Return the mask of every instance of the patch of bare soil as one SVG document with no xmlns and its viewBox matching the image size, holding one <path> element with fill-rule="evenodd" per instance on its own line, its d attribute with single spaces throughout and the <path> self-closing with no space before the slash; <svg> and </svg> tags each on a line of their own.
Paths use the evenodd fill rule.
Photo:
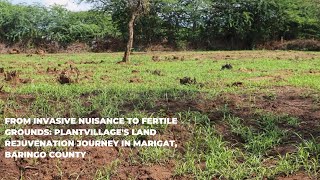
<svg viewBox="0 0 320 180">
<path fill-rule="evenodd" d="M 296 174 L 285 177 L 278 177 L 275 179 L 280 180 L 315 180 L 315 177 L 314 179 L 309 177 L 307 174 L 300 172 L 298 173 L 296 173 Z"/>
<path fill-rule="evenodd" d="M 216 52 L 195 53 L 189 52 L 156 52 L 146 53 L 153 57 L 154 57 L 154 61 L 166 61 L 189 60 L 228 60 L 228 61 L 244 59 L 252 59 L 250 60 L 259 59 L 266 59 L 281 60 L 285 59 L 288 60 L 299 61 L 312 60 L 316 58 L 320 58 L 320 53 L 311 53 L 313 52 L 308 53 L 300 51 L 262 51 L 264 52 L 258 51 L 250 51 L 250 53 L 247 51 L 230 51 L 228 52 L 218 51 Z"/>
<path fill-rule="evenodd" d="M 289 77 L 293 75 L 293 71 L 291 70 L 281 70 L 274 73 L 275 74 L 262 76 L 248 78 L 247 80 L 255 82 L 260 81 L 266 81 L 275 82 L 286 81 Z"/>
<path fill-rule="evenodd" d="M 34 79 L 28 78 L 23 78 L 21 79 L 22 78 L 19 79 L 20 83 L 25 84 L 31 83 L 33 80 Z"/>
<path fill-rule="evenodd" d="M 302 89 L 290 87 L 282 87 L 280 88 L 274 89 L 272 90 L 275 95 L 274 94 L 274 99 L 269 100 L 268 95 L 265 95 L 259 96 L 260 100 L 256 104 L 258 108 L 262 108 L 268 111 L 276 112 L 280 113 L 284 113 L 298 117 L 299 117 L 304 120 L 319 120 L 320 116 L 319 105 L 318 103 L 314 102 L 314 99 L 305 96 L 309 96 L 306 93 L 306 89 Z"/>
<path fill-rule="evenodd" d="M 253 81 L 258 81 L 271 80 L 275 78 L 272 76 L 260 76 L 256 77 L 248 78 L 248 80 Z"/>
<path fill-rule="evenodd" d="M 241 72 L 250 73 L 256 71 L 255 69 L 247 68 L 239 68 L 238 71 Z"/>
<path fill-rule="evenodd" d="M 311 69 L 308 71 L 304 73 L 309 74 L 318 74 L 316 75 L 320 74 L 320 70 Z"/>
<path fill-rule="evenodd" d="M 218 133 L 222 136 L 224 141 L 230 142 L 230 144 L 234 147 L 242 147 L 242 144 L 246 142 L 239 136 L 231 132 L 231 128 L 224 122 L 218 120 L 215 125 L 215 128 Z"/>
<path fill-rule="evenodd" d="M 11 180 L 20 179 L 20 170 L 18 166 L 16 164 L 15 160 L 11 159 L 4 158 L 4 148 L 2 151 L 0 148 L 0 155 L 1 153 L 0 160 L 0 178 L 6 180 Z"/>
<path fill-rule="evenodd" d="M 292 144 L 287 144 L 289 143 L 285 144 L 278 145 L 272 149 L 272 150 L 267 153 L 268 156 L 275 156 L 275 157 L 279 155 L 283 155 L 283 156 L 287 154 L 288 153 L 293 153 L 297 151 L 297 148 L 294 143 Z"/>
<path fill-rule="evenodd" d="M 56 67 L 48 67 L 46 71 L 48 74 L 56 74 L 58 71 Z"/>
<path fill-rule="evenodd" d="M 141 165 L 129 166 L 125 164 L 121 166 L 117 172 L 118 175 L 112 177 L 112 179 L 117 180 L 137 179 L 138 180 L 166 180 L 173 179 L 173 175 L 172 170 L 174 167 L 174 162 L 171 162 L 164 166 L 157 165 L 147 166 Z"/>
<path fill-rule="evenodd" d="M 83 151 L 87 152 L 86 158 L 59 159 L 47 158 L 41 159 L 32 160 L 34 159 L 6 159 L 1 156 L 0 162 L 0 177 L 6 180 L 15 179 L 20 179 L 21 175 L 26 179 L 92 179 L 95 175 L 96 171 L 101 168 L 108 166 L 112 161 L 116 160 L 118 156 L 118 152 L 113 148 L 104 148 L 94 147 L 86 148 L 82 147 L 81 149 L 77 149 L 74 151 Z M 1 150 L 0 149 L 0 153 L 4 155 L 4 151 L 14 151 L 6 148 Z M 28 151 L 25 148 L 24 151 Z"/>
<path fill-rule="evenodd" d="M 144 81 L 139 77 L 132 77 L 129 81 L 129 83 L 141 83 Z"/>
<path fill-rule="evenodd" d="M 268 94 L 264 93 L 260 93 L 244 95 L 225 95 L 225 101 L 231 106 L 230 108 L 232 109 L 238 106 L 245 108 L 254 107 L 255 108 L 262 109 L 269 112 L 281 114 L 286 114 L 302 118 L 304 120 L 319 120 L 319 104 L 315 102 L 315 99 L 311 98 L 312 94 L 311 90 L 295 88 L 293 87 L 278 87 L 269 90 Z"/>
<path fill-rule="evenodd" d="M 230 111 L 238 117 L 243 118 L 246 125 L 260 128 L 254 123 L 254 119 L 259 118 L 255 112 L 259 108 L 262 112 L 288 116 L 298 118 L 299 122 L 298 126 L 289 125 L 287 122 L 279 122 L 278 125 L 280 128 L 285 129 L 292 133 L 295 132 L 299 134 L 305 140 L 316 138 L 317 141 L 320 141 L 317 137 L 320 137 L 320 104 L 317 100 L 313 98 L 313 93 L 311 90 L 292 87 L 276 87 L 268 91 L 270 93 L 258 93 L 247 95 L 224 95 L 225 99 L 223 101 L 227 104 Z M 297 149 L 293 146 L 303 141 L 296 135 L 291 135 L 282 140 L 282 144 L 268 152 L 269 155 L 277 155 L 281 154 L 283 155 L 287 153 L 293 152 Z M 221 131 L 224 135 L 225 139 L 235 143 L 242 143 L 240 139 L 232 134 L 229 130 L 227 126 L 219 125 L 223 127 Z"/>
</svg>

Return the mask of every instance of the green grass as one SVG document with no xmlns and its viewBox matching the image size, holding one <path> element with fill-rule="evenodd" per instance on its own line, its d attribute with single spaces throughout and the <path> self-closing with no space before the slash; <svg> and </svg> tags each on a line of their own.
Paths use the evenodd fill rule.
<svg viewBox="0 0 320 180">
<path fill-rule="evenodd" d="M 116 173 L 117 166 L 119 166 L 120 162 L 120 160 L 116 159 L 118 160 L 113 161 L 107 166 L 96 171 L 94 179 L 97 180 L 110 180 L 112 175 Z"/>
<path fill-rule="evenodd" d="M 273 90 L 282 87 L 302 89 L 299 98 L 312 103 L 312 112 L 319 110 L 320 85 L 318 81 L 320 73 L 309 73 L 310 69 L 320 72 L 320 53 L 314 51 L 315 58 L 304 58 L 309 53 L 297 52 L 242 51 L 230 52 L 180 52 L 176 54 L 186 56 L 186 61 L 167 61 L 153 62 L 151 53 L 133 55 L 131 64 L 116 64 L 121 58 L 122 54 L 118 53 L 84 54 L 56 54 L 48 55 L 43 58 L 36 56 L 31 58 L 24 55 L 0 55 L 0 65 L 7 71 L 16 70 L 21 78 L 32 78 L 33 82 L 25 84 L 2 81 L 3 91 L 10 93 L 0 98 L 0 148 L 3 148 L 4 141 L 10 137 L 3 135 L 6 127 L 2 119 L 6 117 L 82 117 L 87 116 L 96 111 L 103 117 L 179 117 L 179 130 L 172 130 L 168 125 L 135 126 L 126 128 L 156 128 L 160 136 L 167 137 L 174 134 L 184 140 L 182 150 L 165 148 L 151 147 L 137 149 L 131 148 L 128 156 L 120 149 L 119 159 L 96 170 L 93 174 L 95 179 L 110 179 L 117 174 L 117 168 L 127 160 L 132 166 L 141 164 L 148 166 L 158 165 L 165 166 L 170 162 L 175 162 L 176 166 L 171 170 L 176 177 L 182 176 L 192 179 L 210 179 L 214 178 L 229 179 L 274 179 L 280 176 L 289 176 L 298 172 L 302 172 L 308 176 L 319 179 L 319 159 L 320 149 L 318 137 L 304 139 L 299 129 L 304 126 L 304 120 L 287 112 L 281 113 L 271 112 L 257 107 L 256 103 L 260 101 L 259 96 L 263 93 L 265 101 L 272 102 L 279 100 L 279 93 Z M 57 81 L 58 74 L 46 73 L 47 68 L 55 68 L 62 70 L 69 67 L 69 63 L 81 70 L 79 82 L 67 85 L 61 85 Z M 296 148 L 294 152 L 270 154 L 278 147 L 293 144 Z M 181 85 L 179 80 L 186 76 L 197 79 L 198 84 L 192 85 Z M 217 60 L 211 58 L 222 54 L 226 55 L 230 54 L 235 58 L 231 60 L 222 58 Z M 131 140 L 149 138 L 144 136 L 140 137 L 127 136 L 114 138 Z M 230 70 L 221 70 L 221 66 L 229 62 L 234 67 Z M 229 103 L 229 98 L 235 96 L 239 98 L 236 104 Z M 238 54 L 254 53 L 257 58 L 252 56 L 244 57 Z M 293 136 L 298 137 L 299 141 L 292 142 L 287 140 Z M 86 61 L 93 61 L 99 64 L 82 64 Z M 161 76 L 151 73 L 156 70 L 161 71 Z M 231 86 L 236 82 L 242 82 L 242 86 Z M 218 131 L 222 123 L 226 132 Z M 133 78 L 141 80 L 137 82 L 129 83 Z M 113 137 L 93 137 L 99 139 L 109 139 Z M 118 126 L 107 126 L 106 129 L 115 128 Z M 27 96 L 31 96 L 34 100 L 28 100 Z M 79 140 L 84 137 L 72 137 Z M 248 102 L 243 102 L 245 96 Z M 298 60 L 295 56 L 302 56 Z M 198 61 L 194 59 L 200 57 Z"/>
</svg>

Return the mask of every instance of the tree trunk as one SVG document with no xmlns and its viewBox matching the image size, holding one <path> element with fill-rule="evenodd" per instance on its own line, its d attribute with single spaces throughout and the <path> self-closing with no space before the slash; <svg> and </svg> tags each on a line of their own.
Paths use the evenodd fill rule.
<svg viewBox="0 0 320 180">
<path fill-rule="evenodd" d="M 123 62 L 130 62 L 130 53 L 133 45 L 134 33 L 134 24 L 136 16 L 133 12 L 130 20 L 128 24 L 129 35 L 127 44 L 125 53 L 123 58 Z"/>
</svg>

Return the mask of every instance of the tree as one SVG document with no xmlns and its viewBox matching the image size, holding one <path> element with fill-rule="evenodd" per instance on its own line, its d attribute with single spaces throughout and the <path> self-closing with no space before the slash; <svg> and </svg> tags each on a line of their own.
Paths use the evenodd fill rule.
<svg viewBox="0 0 320 180">
<path fill-rule="evenodd" d="M 125 2 L 127 2 L 127 6 L 129 14 L 127 14 L 131 17 L 128 23 L 128 31 L 129 33 L 128 40 L 125 52 L 123 59 L 123 62 L 129 62 L 130 60 L 130 55 L 133 44 L 134 32 L 134 24 L 137 17 L 142 14 L 147 12 L 148 11 L 149 1 L 147 0 L 129 0 Z"/>
<path fill-rule="evenodd" d="M 319 10 L 320 6 L 319 4 L 319 0 L 283 0 L 278 2 L 283 10 L 285 19 L 286 19 L 285 24 L 286 28 L 283 33 L 284 39 L 291 39 L 304 38 L 308 39 L 313 38 L 320 38 L 320 21 L 319 14 L 320 16 Z"/>
<path fill-rule="evenodd" d="M 85 0 L 88 2 L 94 3 L 97 9 L 107 12 L 111 13 L 113 16 L 119 14 L 120 11 L 120 13 L 124 13 L 127 20 L 128 36 L 127 43 L 123 59 L 122 61 L 125 62 L 129 62 L 130 60 L 130 54 L 133 46 L 134 32 L 134 25 L 137 18 L 146 13 L 149 11 L 149 0 Z"/>
<path fill-rule="evenodd" d="M 243 49 L 247 48 L 250 49 L 255 48 L 255 46 L 271 40 L 278 40 L 280 33 L 284 28 L 283 23 L 284 20 L 282 11 L 276 1 L 272 0 L 250 0 L 252 1 L 244 0 L 216 0 L 209 5 L 209 7 L 205 22 L 205 28 L 202 37 L 207 39 L 207 43 L 206 47 L 209 49 L 213 49 L 220 48 L 219 45 L 226 43 L 227 46 L 222 46 L 223 49 L 227 48 L 234 49 Z"/>
</svg>

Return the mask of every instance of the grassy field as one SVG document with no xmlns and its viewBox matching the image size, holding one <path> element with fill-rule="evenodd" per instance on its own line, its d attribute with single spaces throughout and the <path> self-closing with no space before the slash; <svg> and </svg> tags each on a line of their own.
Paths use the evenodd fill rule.
<svg viewBox="0 0 320 180">
<path fill-rule="evenodd" d="M 218 51 L 216 52 L 177 52 L 133 53 L 131 64 L 116 63 L 121 60 L 122 53 L 96 54 L 55 54 L 43 56 L 9 55 L 0 55 L 0 66 L 4 71 L 1 76 L 8 72 L 16 71 L 16 76 L 0 80 L 0 110 L 1 114 L 0 139 L 0 179 L 149 179 L 292 179 L 319 179 L 320 164 L 319 160 L 320 148 L 319 140 L 320 128 L 320 52 L 258 51 Z M 169 126 L 155 126 L 159 133 L 154 139 L 175 139 L 178 143 L 178 148 L 82 148 L 89 154 L 83 159 L 7 159 L 3 157 L 4 151 L 13 151 L 13 148 L 4 147 L 4 140 L 9 139 L 35 139 L 40 137 L 6 137 L 3 131 L 10 126 L 4 124 L 3 117 L 179 117 L 179 125 Z M 61 85 L 58 80 L 64 70 L 72 82 Z M 71 139 L 109 139 L 113 137 L 71 137 Z M 147 139 L 152 137 L 126 136 L 127 139 L 138 138 Z M 221 69 L 225 64 L 231 64 L 232 68 Z M 40 150 L 31 147 L 20 150 Z M 49 137 L 55 139 L 61 139 L 67 137 Z M 57 146 L 55 150 L 67 150 Z M 52 149 L 40 149 L 47 152 Z"/>
</svg>

